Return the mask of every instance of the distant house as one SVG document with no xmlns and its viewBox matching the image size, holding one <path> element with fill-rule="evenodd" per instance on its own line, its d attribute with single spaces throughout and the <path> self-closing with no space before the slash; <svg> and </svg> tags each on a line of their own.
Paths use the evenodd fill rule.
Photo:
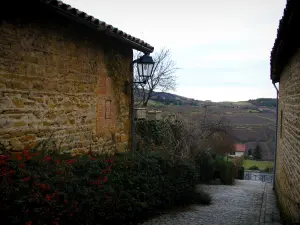
<svg viewBox="0 0 300 225">
<path fill-rule="evenodd" d="M 112 153 L 116 151 L 124 151 L 130 146 L 131 124 L 132 113 L 131 106 L 132 95 L 131 91 L 133 76 L 132 68 L 133 48 L 146 54 L 153 52 L 153 47 L 145 42 L 126 33 L 69 5 L 57 0 L 31 0 L 27 1 L 9 1 L 0 8 L 0 122 L 0 143 L 13 152 L 34 147 L 38 141 L 46 140 L 52 133 L 52 140 L 61 151 L 69 151 L 75 154 L 85 153 L 90 150 L 100 153 Z"/>
<path fill-rule="evenodd" d="M 229 155 L 232 155 L 230 156 L 236 157 L 243 156 L 245 152 L 246 148 L 246 145 L 244 144 L 238 143 L 240 144 L 236 144 L 234 145 L 235 151 Z"/>
<path fill-rule="evenodd" d="M 300 24 L 300 0 L 288 0 L 284 12 L 284 14 L 280 22 L 277 35 L 271 54 L 271 79 L 275 87 L 277 88 L 275 84 L 279 82 L 279 90 L 277 126 L 277 147 L 276 156 L 275 179 L 275 188 L 283 214 L 291 221 L 288 222 L 295 224 L 300 224 L 300 47 L 300 34 L 299 30 Z"/>
</svg>

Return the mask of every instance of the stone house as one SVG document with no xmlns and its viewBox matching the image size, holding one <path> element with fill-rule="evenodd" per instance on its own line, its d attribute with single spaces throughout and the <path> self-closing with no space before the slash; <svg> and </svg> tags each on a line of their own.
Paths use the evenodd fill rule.
<svg viewBox="0 0 300 225">
<path fill-rule="evenodd" d="M 300 47 L 300 36 L 299 32 L 300 22 L 300 0 L 288 0 L 281 20 L 279 26 L 276 40 L 271 53 L 271 80 L 278 91 L 277 87 L 275 84 L 279 82 L 279 86 L 277 112 L 277 146 L 275 149 L 276 154 L 275 165 L 275 180 L 274 185 L 282 212 L 288 223 L 300 224 Z"/>
<path fill-rule="evenodd" d="M 75 154 L 83 153 L 91 150 L 95 152 L 105 152 L 124 151 L 130 147 L 131 121 L 131 99 L 133 49 L 149 54 L 153 51 L 153 47 L 143 41 L 128 34 L 75 8 L 56 0 L 31 0 L 27 1 L 8 1 L 0 10 L 1 23 L 0 28 L 0 143 L 12 151 L 17 151 L 33 147 L 40 141 L 48 140 L 51 135 L 50 142 L 62 151 L 70 151 Z"/>
</svg>

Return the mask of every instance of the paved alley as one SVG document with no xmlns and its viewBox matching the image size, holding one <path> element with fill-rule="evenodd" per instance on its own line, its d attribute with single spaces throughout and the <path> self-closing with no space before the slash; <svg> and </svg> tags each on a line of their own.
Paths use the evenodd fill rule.
<svg viewBox="0 0 300 225">
<path fill-rule="evenodd" d="M 228 225 L 280 225 L 280 216 L 277 208 L 275 196 L 271 184 L 256 181 L 242 180 L 236 180 L 236 184 L 233 186 L 217 185 L 202 185 L 198 187 L 211 194 L 213 199 L 211 205 L 207 206 L 192 206 L 187 210 L 181 212 L 166 214 L 143 223 L 143 225 L 212 225 L 221 224 Z"/>
</svg>

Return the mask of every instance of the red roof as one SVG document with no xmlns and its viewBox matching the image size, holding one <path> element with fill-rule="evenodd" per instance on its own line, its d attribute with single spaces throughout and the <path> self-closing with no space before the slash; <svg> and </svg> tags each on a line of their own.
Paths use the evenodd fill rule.
<svg viewBox="0 0 300 225">
<path fill-rule="evenodd" d="M 238 152 L 245 152 L 246 148 L 246 145 L 244 144 L 237 144 L 233 145 L 235 146 L 235 151 Z"/>
</svg>

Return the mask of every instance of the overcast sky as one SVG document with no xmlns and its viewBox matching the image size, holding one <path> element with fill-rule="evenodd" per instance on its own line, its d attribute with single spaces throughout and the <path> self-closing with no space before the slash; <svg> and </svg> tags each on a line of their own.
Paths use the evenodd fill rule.
<svg viewBox="0 0 300 225">
<path fill-rule="evenodd" d="M 104 1 L 94 0 L 63 0 L 69 4 L 136 37 L 140 38 L 152 45 L 157 50 L 163 47 L 169 48 L 175 61 L 181 69 L 177 73 L 178 79 L 176 91 L 172 93 L 201 100 L 226 101 L 237 101 L 263 97 L 275 97 L 276 92 L 270 81 L 269 63 L 270 53 L 275 40 L 279 21 L 282 15 L 287 0 L 183 0 L 179 1 L 173 0 L 153 0 L 149 1 L 137 0 L 108 0 Z"/>
</svg>

